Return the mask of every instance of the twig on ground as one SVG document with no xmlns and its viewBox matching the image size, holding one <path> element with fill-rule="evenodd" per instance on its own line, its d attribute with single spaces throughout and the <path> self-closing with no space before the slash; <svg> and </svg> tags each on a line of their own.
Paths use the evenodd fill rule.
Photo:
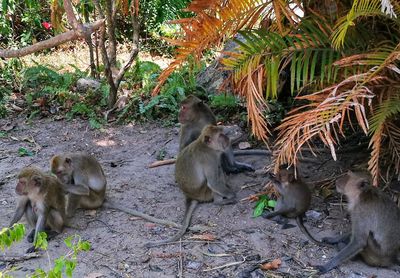
<svg viewBox="0 0 400 278">
<path fill-rule="evenodd" d="M 4 262 L 8 262 L 12 263 L 16 262 L 25 261 L 35 258 L 41 257 L 43 255 L 36 252 L 32 253 L 30 253 L 19 256 L 0 256 L 0 261 Z"/>
</svg>

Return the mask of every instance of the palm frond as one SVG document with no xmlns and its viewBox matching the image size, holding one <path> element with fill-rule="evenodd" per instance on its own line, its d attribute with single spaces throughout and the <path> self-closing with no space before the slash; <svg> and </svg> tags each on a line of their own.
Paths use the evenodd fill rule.
<svg viewBox="0 0 400 278">
<path fill-rule="evenodd" d="M 349 28 L 355 26 L 355 22 L 358 18 L 374 16 L 380 16 L 388 18 L 394 20 L 400 24 L 399 17 L 393 17 L 389 15 L 382 10 L 382 5 L 381 0 L 355 0 L 350 11 L 346 15 L 339 19 L 335 27 L 334 28 L 335 30 L 332 35 L 332 44 L 335 49 L 341 48 L 344 44 L 347 32 Z M 399 5 L 395 4 L 394 10 L 398 9 Z"/>
</svg>

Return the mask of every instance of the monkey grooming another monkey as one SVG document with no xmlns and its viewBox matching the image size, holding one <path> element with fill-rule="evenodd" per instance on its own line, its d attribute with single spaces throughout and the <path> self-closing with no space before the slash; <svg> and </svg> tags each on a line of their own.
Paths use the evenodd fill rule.
<svg viewBox="0 0 400 278">
<path fill-rule="evenodd" d="M 323 266 L 316 266 L 321 273 L 326 273 L 342 263 L 350 259 L 359 254 L 368 265 L 385 267 L 399 262 L 397 256 L 400 250 L 400 210 L 394 202 L 386 195 L 370 185 L 370 179 L 367 174 L 360 172 L 353 172 L 349 171 L 346 175 L 336 180 L 336 188 L 338 192 L 345 195 L 348 201 L 348 210 L 350 214 L 352 225 L 351 234 L 336 238 L 326 238 L 325 241 L 331 243 L 337 243 L 345 239 L 350 238 L 350 242 L 332 259 Z"/>
<path fill-rule="evenodd" d="M 182 101 L 179 113 L 179 121 L 181 124 L 180 134 L 179 151 L 182 151 L 184 147 L 185 147 L 198 138 L 204 127 L 210 124 L 215 125 L 217 124 L 215 116 L 209 107 L 202 101 L 198 98 L 190 94 L 186 99 Z M 236 161 L 234 157 L 234 152 L 229 141 L 228 147 L 221 157 L 223 170 L 227 173 L 236 173 L 246 171 L 254 171 L 254 168 L 249 164 Z M 267 154 L 267 151 L 257 150 L 249 150 L 244 153 L 243 151 L 239 154 Z"/>
<path fill-rule="evenodd" d="M 234 203 L 236 195 L 227 185 L 225 179 L 225 175 L 221 167 L 221 156 L 229 146 L 230 142 L 228 137 L 223 132 L 223 128 L 212 125 L 207 125 L 203 130 L 199 137 L 179 153 L 176 163 L 175 176 L 178 185 L 186 197 L 186 207 L 181 229 L 172 238 L 162 241 L 146 244 L 147 247 L 152 247 L 175 241 L 182 237 L 189 226 L 193 211 L 199 202 L 208 202 L 214 200 L 214 203 L 220 205 Z"/>
<path fill-rule="evenodd" d="M 54 232 L 61 233 L 65 222 L 65 196 L 63 192 L 62 187 L 58 179 L 50 175 L 44 173 L 40 170 L 34 167 L 27 167 L 22 169 L 18 176 L 18 182 L 15 190 L 19 197 L 15 213 L 9 225 L 10 227 L 19 221 L 24 213 L 29 225 L 34 228 L 30 233 L 27 238 L 29 242 L 36 242 L 38 233 L 44 231 L 48 233 L 49 237 L 54 236 Z M 35 251 L 35 247 L 33 246 L 26 251 L 29 253 Z"/>
<path fill-rule="evenodd" d="M 95 158 L 89 155 L 81 153 L 54 155 L 51 160 L 51 172 L 56 175 L 63 184 L 65 190 L 69 193 L 67 199 L 67 207 L 66 212 L 68 217 L 73 216 L 77 208 L 94 209 L 99 207 L 104 203 L 106 188 L 106 179 L 102 167 Z"/>
<path fill-rule="evenodd" d="M 55 174 L 61 182 L 63 191 L 68 193 L 67 200 L 67 216 L 72 218 L 77 208 L 94 209 L 98 208 L 103 205 L 103 207 L 114 209 L 160 224 L 173 226 L 174 227 L 180 228 L 181 226 L 171 221 L 156 218 L 132 209 L 109 202 L 110 201 L 105 202 L 106 183 L 106 178 L 103 170 L 99 162 L 92 156 L 82 153 L 72 153 L 68 154 L 55 155 L 51 160 L 51 172 Z"/>
<path fill-rule="evenodd" d="M 274 212 L 263 213 L 263 217 L 268 219 L 280 215 L 290 218 L 296 218 L 296 222 L 300 229 L 307 237 L 311 241 L 318 245 L 326 245 L 326 244 L 315 239 L 304 226 L 303 219 L 307 210 L 309 209 L 311 201 L 311 192 L 307 185 L 299 179 L 295 179 L 294 171 L 293 167 L 287 169 L 286 165 L 282 165 L 276 176 L 270 175 L 270 179 L 281 196 L 277 201 Z"/>
</svg>

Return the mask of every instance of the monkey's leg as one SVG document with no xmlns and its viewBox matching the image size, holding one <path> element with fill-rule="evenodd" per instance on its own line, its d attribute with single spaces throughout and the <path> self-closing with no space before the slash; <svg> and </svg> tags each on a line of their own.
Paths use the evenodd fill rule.
<svg viewBox="0 0 400 278">
<path fill-rule="evenodd" d="M 31 202 L 29 201 L 26 207 L 25 214 L 26 219 L 30 227 L 34 227 L 33 228 L 29 234 L 28 233 L 27 240 L 30 244 L 31 243 L 34 241 L 35 230 L 35 226 L 37 222 L 37 217 L 33 210 L 32 205 L 31 207 Z"/>
<path fill-rule="evenodd" d="M 193 212 L 197 206 L 198 202 L 197 200 L 192 200 L 186 199 L 186 206 L 184 220 L 183 220 L 181 229 L 172 237 L 168 239 L 163 241 L 153 242 L 149 242 L 145 244 L 145 247 L 149 248 L 165 244 L 166 243 L 173 242 L 179 240 L 185 233 L 190 224 L 191 219 Z"/>
<path fill-rule="evenodd" d="M 100 194 L 92 190 L 91 190 L 89 196 L 81 196 L 78 207 L 86 209 L 96 209 L 102 206 L 102 205 L 104 201 L 104 194 Z"/>
<path fill-rule="evenodd" d="M 58 211 L 54 209 L 51 209 L 49 213 L 47 223 L 48 221 L 48 226 L 51 228 L 49 229 L 58 233 L 61 233 L 63 229 L 64 225 L 64 219 L 61 213 Z"/>
<path fill-rule="evenodd" d="M 317 266 L 317 270 L 318 269 L 320 273 L 325 273 L 331 270 L 342 263 L 350 259 L 359 253 L 365 248 L 366 244 L 366 240 L 356 239 L 353 238 L 347 246 L 343 249 L 332 259 L 329 262 L 322 266 Z"/>
<path fill-rule="evenodd" d="M 234 157 L 233 151 L 231 146 L 222 154 L 221 159 L 221 165 L 225 173 L 237 173 L 245 171 L 255 171 L 254 167 L 249 164 L 236 161 Z"/>
<path fill-rule="evenodd" d="M 36 251 L 35 242 L 36 244 L 37 238 L 39 233 L 45 230 L 45 226 L 46 220 L 45 212 L 40 212 L 39 211 L 38 216 L 35 229 L 34 239 L 33 241 L 34 245 L 27 250 L 26 253 L 31 253 Z"/>
<path fill-rule="evenodd" d="M 329 244 L 316 240 L 309 232 L 304 225 L 303 220 L 303 216 L 305 215 L 301 215 L 296 217 L 296 221 L 301 231 L 306 235 L 309 240 L 318 245 L 323 246 L 329 246 Z"/>
<path fill-rule="evenodd" d="M 225 198 L 229 200 L 235 200 L 236 196 L 236 195 L 227 185 L 225 179 L 225 175 L 224 173 L 219 166 L 217 161 L 216 165 L 205 165 L 204 170 L 207 182 L 207 185 L 213 192 L 214 197 L 217 193 L 222 198 Z"/>
<path fill-rule="evenodd" d="M 67 199 L 66 213 L 67 217 L 71 217 L 74 216 L 76 210 L 79 206 L 81 196 L 73 194 L 69 193 Z"/>
</svg>

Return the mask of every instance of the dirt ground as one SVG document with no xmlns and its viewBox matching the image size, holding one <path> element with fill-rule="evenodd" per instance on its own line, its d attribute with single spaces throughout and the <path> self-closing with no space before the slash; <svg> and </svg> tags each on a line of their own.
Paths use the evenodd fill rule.
<svg viewBox="0 0 400 278">
<path fill-rule="evenodd" d="M 73 277 L 282 277 L 305 277 L 316 276 L 313 266 L 323 263 L 336 254 L 335 248 L 319 247 L 309 242 L 296 226 L 286 229 L 273 221 L 252 217 L 254 203 L 245 201 L 222 207 L 204 203 L 198 207 L 193 216 L 192 225 L 199 225 L 205 229 L 204 233 L 216 236 L 216 240 L 207 242 L 191 238 L 196 234 L 190 231 L 183 237 L 182 242 L 150 249 L 142 247 L 143 243 L 167 238 L 175 232 L 173 228 L 154 224 L 118 211 L 102 208 L 95 211 L 79 211 L 70 223 L 80 229 L 68 228 L 49 243 L 48 254 L 52 260 L 66 253 L 67 249 L 63 241 L 67 236 L 78 234 L 93 244 L 90 251 L 79 255 L 78 264 Z M 22 117 L 0 120 L 0 127 L 9 122 L 15 124 L 14 128 L 7 132 L 7 136 L 0 139 L 0 204 L 1 208 L 0 223 L 3 227 L 7 226 L 12 216 L 16 203 L 15 186 L 17 173 L 23 166 L 34 165 L 48 171 L 51 155 L 63 152 L 84 151 L 93 155 L 101 162 L 108 179 L 107 199 L 152 215 L 177 222 L 182 220 L 184 204 L 182 196 L 174 181 L 174 165 L 150 169 L 146 166 L 154 161 L 160 151 L 165 152 L 167 158 L 175 157 L 178 147 L 178 128 L 165 128 L 155 124 L 115 126 L 107 126 L 100 130 L 91 130 L 84 120 L 54 121 L 50 118 L 38 120 L 29 123 Z M 349 221 L 337 195 L 326 202 L 315 194 L 306 226 L 315 237 L 334 235 L 337 231 L 349 229 Z M 245 173 L 228 176 L 228 182 L 236 189 L 239 200 L 262 190 L 268 179 L 262 169 L 269 161 L 270 157 L 239 157 L 238 160 L 250 162 L 258 169 L 255 173 Z M 310 185 L 334 177 L 351 164 L 358 162 L 344 157 L 341 163 L 323 157 L 314 163 L 304 163 L 301 168 L 301 174 Z M 360 261 L 350 261 L 322 277 L 399 277 L 400 273 L 392 269 L 383 269 L 368 267 Z M 42 257 L 13 264 L 16 268 L 11 274 L 16 277 L 24 277 L 40 267 L 46 270 L 49 266 L 48 256 L 45 252 Z M 256 268 L 258 262 L 278 259 L 283 261 L 277 270 L 264 272 Z M 7 256 L 23 254 L 30 244 L 24 240 L 5 252 Z M 17 150 L 21 147 L 37 151 L 33 156 L 20 157 Z M 0 256 L 0 270 L 12 266 L 1 262 Z"/>
</svg>

